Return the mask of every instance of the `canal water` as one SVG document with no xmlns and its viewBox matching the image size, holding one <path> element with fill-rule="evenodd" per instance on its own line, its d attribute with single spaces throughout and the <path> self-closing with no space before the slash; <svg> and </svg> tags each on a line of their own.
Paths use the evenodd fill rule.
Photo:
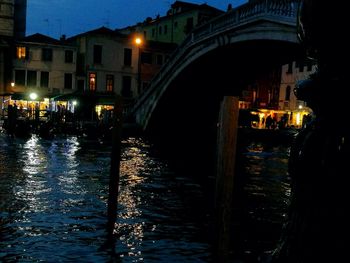
<svg viewBox="0 0 350 263">
<path fill-rule="evenodd" d="M 205 204 L 208 196 L 200 182 L 173 168 L 168 160 L 161 158 L 154 150 L 154 146 L 140 138 L 128 138 L 123 140 L 122 145 L 121 177 L 118 216 L 116 227 L 117 239 L 113 249 L 106 247 L 106 222 L 110 155 L 111 149 L 109 145 L 76 137 L 64 137 L 47 140 L 34 136 L 28 139 L 12 138 L 0 133 L 0 262 L 7 262 L 215 262 L 212 252 L 211 223 L 211 209 Z M 250 141 L 240 147 L 239 172 L 237 177 L 232 237 L 234 245 L 232 260 L 239 259 L 245 262 L 257 262 L 257 258 L 261 255 L 270 253 L 278 239 L 287 208 L 290 191 L 287 164 L 289 145 L 275 145 Z"/>
</svg>

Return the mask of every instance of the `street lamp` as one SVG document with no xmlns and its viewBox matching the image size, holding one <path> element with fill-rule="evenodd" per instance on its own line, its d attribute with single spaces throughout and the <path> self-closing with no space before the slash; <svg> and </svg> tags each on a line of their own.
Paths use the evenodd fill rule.
<svg viewBox="0 0 350 263">
<path fill-rule="evenodd" d="M 73 100 L 72 103 L 72 113 L 75 113 L 76 108 L 78 104 L 77 100 Z"/>
<path fill-rule="evenodd" d="M 135 39 L 135 43 L 138 48 L 138 77 L 137 82 L 138 80 L 137 84 L 138 92 L 139 95 L 141 92 L 141 48 L 142 42 L 143 42 L 141 37 L 136 37 Z"/>
<path fill-rule="evenodd" d="M 35 93 L 33 92 L 29 94 L 30 99 L 33 101 L 35 101 L 37 99 L 38 95 Z"/>
<path fill-rule="evenodd" d="M 136 37 L 135 42 L 137 46 L 140 46 L 142 43 L 142 39 L 140 37 Z"/>
<path fill-rule="evenodd" d="M 39 118 L 39 109 L 35 108 L 37 107 L 35 106 L 34 105 L 32 109 L 32 105 L 30 108 L 31 113 L 30 111 L 30 115 L 32 115 L 32 118 L 35 119 L 37 115 Z M 29 95 L 29 97 L 32 102 L 31 104 L 34 104 L 34 100 L 35 102 L 38 97 L 37 93 L 33 92 L 32 91 Z"/>
</svg>

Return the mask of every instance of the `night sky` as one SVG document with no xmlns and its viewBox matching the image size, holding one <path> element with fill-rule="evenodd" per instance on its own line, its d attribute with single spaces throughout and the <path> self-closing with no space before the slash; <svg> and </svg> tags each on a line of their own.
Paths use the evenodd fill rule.
<svg viewBox="0 0 350 263">
<path fill-rule="evenodd" d="M 103 26 L 108 27 L 112 29 L 121 28 L 144 21 L 146 17 L 150 17 L 155 18 L 158 14 L 164 16 L 171 5 L 176 0 L 28 0 L 27 17 L 27 36 L 36 33 L 41 33 L 56 38 L 63 34 L 69 37 L 87 31 Z M 248 0 L 209 0 L 205 1 L 197 0 L 188 0 L 185 2 L 200 4 L 204 3 L 225 11 L 230 2 L 234 7 L 246 2 Z"/>
</svg>

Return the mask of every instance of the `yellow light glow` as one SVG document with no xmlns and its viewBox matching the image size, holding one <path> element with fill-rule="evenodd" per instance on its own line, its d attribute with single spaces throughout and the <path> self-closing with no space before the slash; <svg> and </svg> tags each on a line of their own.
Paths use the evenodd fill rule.
<svg viewBox="0 0 350 263">
<path fill-rule="evenodd" d="M 25 59 L 26 57 L 26 47 L 17 47 L 17 53 L 16 51 L 17 55 L 17 58 L 20 59 Z"/>
<path fill-rule="evenodd" d="M 14 87 L 15 85 L 15 83 L 13 82 L 11 82 L 11 87 Z"/>
<path fill-rule="evenodd" d="M 77 101 L 75 100 L 72 102 L 75 107 L 77 105 Z"/>
<path fill-rule="evenodd" d="M 301 115 L 302 114 L 298 113 L 296 115 L 296 125 L 300 126 L 301 124 Z"/>
<path fill-rule="evenodd" d="M 33 92 L 32 94 L 31 92 L 29 96 L 31 100 L 36 100 L 38 96 L 37 94 Z"/>
<path fill-rule="evenodd" d="M 138 38 L 135 38 L 135 42 L 137 46 L 138 44 L 138 46 L 142 44 L 142 39 L 140 37 L 136 37 Z"/>
</svg>

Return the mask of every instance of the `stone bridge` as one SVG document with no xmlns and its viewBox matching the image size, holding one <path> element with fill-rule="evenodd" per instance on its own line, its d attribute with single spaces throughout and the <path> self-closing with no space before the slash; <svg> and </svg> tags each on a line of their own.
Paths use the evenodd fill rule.
<svg viewBox="0 0 350 263">
<path fill-rule="evenodd" d="M 198 81 L 192 84 L 201 83 L 204 89 L 207 84 L 203 77 L 216 75 L 220 77 L 222 83 L 232 77 L 238 81 L 243 76 L 249 78 L 247 72 L 256 72 L 267 67 L 267 65 L 277 65 L 287 62 L 295 56 L 299 47 L 296 30 L 297 26 L 297 17 L 299 6 L 299 0 L 259 0 L 252 3 L 248 3 L 228 11 L 224 14 L 193 30 L 172 55 L 152 81 L 147 91 L 139 97 L 132 111 L 137 123 L 144 129 L 148 128 L 151 119 L 160 102 L 170 88 L 176 81 L 180 87 L 186 82 L 187 89 L 191 89 L 187 83 L 193 80 L 191 72 L 196 72 L 196 77 Z M 239 83 L 235 83 L 228 93 L 237 95 L 240 88 Z M 217 80 L 209 82 L 218 86 Z M 228 89 L 224 93 L 220 95 L 226 95 Z M 203 70 L 198 72 L 199 67 Z"/>
</svg>

